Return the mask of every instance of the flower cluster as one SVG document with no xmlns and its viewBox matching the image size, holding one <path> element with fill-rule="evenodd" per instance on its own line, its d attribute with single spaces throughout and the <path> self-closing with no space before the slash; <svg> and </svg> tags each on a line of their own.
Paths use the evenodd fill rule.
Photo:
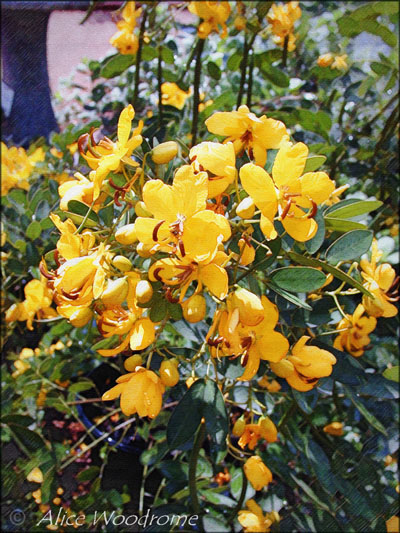
<svg viewBox="0 0 400 533">
<path fill-rule="evenodd" d="M 6 195 L 11 188 L 18 188 L 28 190 L 30 186 L 29 179 L 34 169 L 36 163 L 43 161 L 45 156 L 43 149 L 39 147 L 29 155 L 26 152 L 23 147 L 17 147 L 13 146 L 9 148 L 1 141 L 1 196 Z"/>
<path fill-rule="evenodd" d="M 122 20 L 117 23 L 117 26 L 119 31 L 111 37 L 110 44 L 118 49 L 119 53 L 125 55 L 132 54 L 136 54 L 139 46 L 139 41 L 137 36 L 133 32 L 136 26 L 136 22 L 141 13 L 142 9 L 136 9 L 134 1 L 128 1 L 122 11 Z"/>
<path fill-rule="evenodd" d="M 294 25 L 301 15 L 301 10 L 297 1 L 291 1 L 283 5 L 273 4 L 269 13 L 267 19 L 271 26 L 271 30 L 274 36 L 274 41 L 279 47 L 284 47 L 286 41 L 286 48 L 290 52 L 296 49 L 296 37 L 294 33 Z"/>
</svg>

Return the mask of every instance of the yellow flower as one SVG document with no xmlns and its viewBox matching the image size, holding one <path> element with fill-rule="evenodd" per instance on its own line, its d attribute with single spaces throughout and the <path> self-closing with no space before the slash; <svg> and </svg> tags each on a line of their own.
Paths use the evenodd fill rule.
<svg viewBox="0 0 400 533">
<path fill-rule="evenodd" d="M 12 373 L 12 377 L 15 378 L 24 373 L 31 367 L 29 363 L 23 360 L 19 359 L 17 359 L 14 363 L 14 367 L 17 369 L 13 372 Z"/>
<path fill-rule="evenodd" d="M 339 422 L 333 422 L 329 424 L 325 426 L 324 425 L 323 431 L 328 434 L 335 436 L 342 436 L 343 434 L 343 423 Z"/>
<path fill-rule="evenodd" d="M 397 315 L 398 311 L 397 307 L 390 302 L 397 302 L 400 297 L 394 296 L 397 294 L 396 285 L 398 282 L 398 278 L 396 278 L 396 272 L 390 264 L 386 263 L 377 266 L 377 263 L 382 256 L 382 252 L 378 250 L 378 245 L 375 238 L 372 245 L 371 260 L 361 259 L 360 264 L 362 271 L 362 276 L 365 280 L 363 284 L 366 289 L 374 296 L 374 300 L 364 295 L 362 302 L 366 311 L 370 316 L 377 317 L 382 317 L 389 318 Z"/>
<path fill-rule="evenodd" d="M 162 105 L 169 105 L 175 107 L 180 110 L 182 110 L 184 106 L 187 99 L 191 94 L 191 89 L 186 92 L 179 88 L 179 86 L 175 83 L 169 82 L 165 82 L 161 85 L 162 97 Z"/>
<path fill-rule="evenodd" d="M 327 67 L 331 65 L 334 59 L 332 54 L 331 53 L 327 53 L 318 57 L 317 62 L 318 66 L 323 67 Z"/>
<path fill-rule="evenodd" d="M 400 529 L 400 519 L 399 517 L 394 515 L 386 521 L 386 529 L 387 533 L 399 533 Z"/>
<path fill-rule="evenodd" d="M 137 36 L 131 32 L 132 31 L 128 28 L 119 31 L 111 37 L 109 41 L 111 45 L 118 49 L 119 53 L 123 55 L 136 54 L 139 46 L 139 40 Z"/>
<path fill-rule="evenodd" d="M 208 173 L 208 198 L 213 198 L 223 193 L 228 186 L 233 183 L 238 174 L 235 165 L 235 151 L 232 143 L 223 144 L 211 142 L 203 142 L 193 147 L 189 153 L 189 158 L 193 167 L 196 172 L 204 171 Z"/>
<path fill-rule="evenodd" d="M 292 33 L 291 32 L 288 36 L 288 40 L 287 49 L 290 53 L 296 49 L 296 43 L 295 45 L 296 40 L 296 36 Z M 285 37 L 280 35 L 278 35 L 273 37 L 273 41 L 280 47 L 284 48 Z"/>
<path fill-rule="evenodd" d="M 336 359 L 329 351 L 321 349 L 315 346 L 305 346 L 310 337 L 306 336 L 302 336 L 292 349 L 292 355 L 277 363 L 272 362 L 270 365 L 273 372 L 280 377 L 285 378 L 290 386 L 295 389 L 304 392 L 310 390 L 317 385 L 319 378 L 326 377 L 332 373 L 332 366 L 336 363 Z"/>
<path fill-rule="evenodd" d="M 121 54 L 136 54 L 138 48 L 139 42 L 138 38 L 132 33 L 136 25 L 136 19 L 140 16 L 142 9 L 135 9 L 135 1 L 128 1 L 126 4 L 122 12 L 122 20 L 117 23 L 119 31 L 110 38 L 110 44 L 118 49 Z"/>
<path fill-rule="evenodd" d="M 353 314 L 354 315 L 347 315 L 337 324 L 336 329 L 340 330 L 346 328 L 346 331 L 341 331 L 335 339 L 333 346 L 337 349 L 342 351 L 346 351 L 355 357 L 359 357 L 363 355 L 366 347 L 370 344 L 370 339 L 368 335 L 375 329 L 377 322 L 376 318 L 372 317 L 363 316 L 365 311 L 363 305 L 359 304 Z"/>
<path fill-rule="evenodd" d="M 121 410 L 127 417 L 136 413 L 141 417 L 155 418 L 160 412 L 162 404 L 162 396 L 165 390 L 165 386 L 154 372 L 141 367 L 136 367 L 134 372 L 124 375 L 117 379 L 118 384 L 102 395 L 102 401 L 109 401 L 121 396 L 120 402 Z"/>
<path fill-rule="evenodd" d="M 179 250 L 181 257 L 189 256 L 198 262 L 212 259 L 219 244 L 229 238 L 231 233 L 229 222 L 225 217 L 206 209 L 206 202 L 208 194 L 208 183 L 207 174 L 202 172 L 195 174 L 191 166 L 186 165 L 177 170 L 171 187 L 160 180 L 151 180 L 146 183 L 143 189 L 143 199 L 146 210 L 152 214 L 155 218 L 138 217 L 135 222 L 135 235 L 145 245 L 153 246 L 153 250 L 172 252 Z M 207 239 L 203 239 L 205 228 L 207 228 Z"/>
<path fill-rule="evenodd" d="M 233 142 L 235 153 L 240 156 L 244 150 L 248 151 L 249 157 L 255 160 L 256 165 L 264 166 L 267 158 L 267 149 L 278 149 L 283 138 L 287 133 L 285 125 L 280 121 L 272 119 L 268 119 L 265 115 L 258 117 L 250 111 L 247 106 L 241 105 L 237 111 L 227 112 L 216 112 L 204 122 L 211 133 L 224 136 L 228 136 L 224 141 L 224 143 L 231 141 Z"/>
<path fill-rule="evenodd" d="M 131 159 L 131 154 L 142 142 L 141 132 L 143 127 L 143 121 L 139 121 L 138 125 L 131 134 L 131 127 L 135 112 L 133 107 L 130 103 L 121 113 L 118 121 L 117 136 L 117 141 L 114 142 L 105 136 L 96 144 L 93 137 L 93 132 L 90 134 L 85 134 L 80 137 L 78 143 L 80 153 L 86 160 L 91 168 L 96 170 L 95 177 L 92 181 L 94 184 L 93 199 L 96 200 L 100 193 L 100 189 L 104 178 L 111 172 L 120 172 L 124 164 L 135 168 L 139 164 Z M 83 152 L 83 144 L 87 141 L 87 152 Z"/>
<path fill-rule="evenodd" d="M 63 222 L 58 215 L 54 213 L 50 213 L 50 218 L 61 234 L 61 235 L 57 243 L 57 251 L 63 258 L 67 260 L 86 255 L 88 254 L 95 244 L 95 237 L 90 231 L 85 230 L 80 234 L 76 233 L 77 229 L 74 223 L 69 219 Z"/>
<path fill-rule="evenodd" d="M 339 55 L 335 56 L 334 59 L 333 63 L 331 65 L 331 69 L 346 70 L 347 70 L 348 66 L 346 61 L 347 57 L 347 54 L 344 54 L 340 56 Z"/>
<path fill-rule="evenodd" d="M 243 450 L 247 445 L 250 450 L 254 449 L 260 439 L 264 439 L 271 443 L 277 441 L 277 429 L 275 425 L 269 417 L 260 417 L 257 424 L 246 424 L 242 433 L 239 440 L 239 445 Z"/>
<path fill-rule="evenodd" d="M 273 479 L 272 474 L 268 467 L 263 463 L 262 459 L 258 456 L 251 456 L 245 463 L 243 468 L 246 476 L 255 490 L 261 490 L 263 487 L 268 485 Z"/>
<path fill-rule="evenodd" d="M 212 347 L 211 351 L 214 356 L 242 356 L 242 365 L 246 368 L 239 380 L 244 381 L 251 380 L 258 371 L 260 360 L 265 360 L 278 362 L 284 357 L 288 350 L 289 344 L 286 338 L 278 332 L 274 331 L 279 317 L 277 307 L 264 296 L 260 298 L 242 287 L 228 297 L 227 310 L 215 315 L 214 323 L 207 336 L 208 344 Z M 211 337 L 217 325 L 219 336 L 214 341 Z"/>
<path fill-rule="evenodd" d="M 42 483 L 44 478 L 43 479 L 43 474 L 41 470 L 37 467 L 36 467 L 31 471 L 30 471 L 26 478 L 28 482 Z"/>
<path fill-rule="evenodd" d="M 178 144 L 174 141 L 168 141 L 163 143 L 162 143 L 153 148 L 151 152 L 151 156 L 154 163 L 159 164 L 165 164 L 172 160 L 177 155 L 178 151 Z"/>
<path fill-rule="evenodd" d="M 68 211 L 68 203 L 72 200 L 76 200 L 81 202 L 90 207 L 94 201 L 93 209 L 96 213 L 102 206 L 103 200 L 103 196 L 98 194 L 100 190 L 99 184 L 96 185 L 96 175 L 95 171 L 89 172 L 89 179 L 84 176 L 79 172 L 74 173 L 74 179 L 69 179 L 62 182 L 58 189 L 58 193 L 60 197 L 60 209 L 64 211 Z"/>
<path fill-rule="evenodd" d="M 190 2 L 188 9 L 192 13 L 204 20 L 198 27 L 198 34 L 199 38 L 204 39 L 212 32 L 220 33 L 219 25 L 222 27 L 221 39 L 227 37 L 227 30 L 226 21 L 230 15 L 231 9 L 228 1 L 218 1 L 194 1 Z"/>
<path fill-rule="evenodd" d="M 288 234 L 296 240 L 302 242 L 309 240 L 314 236 L 319 227 L 313 218 L 317 211 L 317 206 L 327 200 L 334 189 L 334 183 L 325 172 L 309 172 L 302 175 L 308 154 L 308 147 L 302 143 L 291 144 L 287 137 L 282 143 L 281 147 L 275 159 L 272 171 L 272 177 L 263 169 L 251 163 L 244 165 L 240 170 L 240 177 L 243 187 L 252 198 L 255 204 L 261 211 L 260 227 L 266 237 L 273 240 L 277 235 L 273 221 L 277 211 L 279 211 L 279 218 Z"/>
<path fill-rule="evenodd" d="M 259 386 L 267 389 L 269 393 L 273 393 L 277 392 L 281 389 L 281 385 L 274 379 L 270 380 L 265 376 L 259 380 L 258 383 Z"/>
<path fill-rule="evenodd" d="M 297 1 L 292 1 L 280 6 L 273 4 L 267 17 L 269 23 L 271 24 L 273 33 L 276 35 L 286 36 L 293 31 L 294 24 L 301 15 L 301 10 Z"/>
<path fill-rule="evenodd" d="M 5 143 L 1 142 L 1 196 L 6 195 L 11 188 L 18 188 L 28 190 L 29 188 L 29 178 L 33 170 L 36 163 L 44 160 L 45 155 L 43 149 L 40 147 L 35 150 L 29 157 L 24 149 L 25 148 L 12 146 L 13 147 L 8 148 Z"/>
<path fill-rule="evenodd" d="M 180 292 L 179 302 L 182 302 L 190 285 L 193 281 L 197 281 L 197 286 L 194 295 L 196 295 L 202 291 L 203 285 L 215 296 L 221 300 L 226 297 L 228 290 L 228 276 L 226 270 L 222 267 L 228 261 L 228 256 L 223 252 L 218 251 L 215 247 L 215 255 L 210 259 L 203 261 L 196 261 L 187 256 L 183 258 L 168 258 L 157 261 L 152 265 L 149 271 L 149 279 L 152 281 L 161 281 L 166 285 L 177 288 Z"/>
<path fill-rule="evenodd" d="M 247 510 L 240 510 L 238 514 L 238 520 L 242 527 L 243 527 L 244 533 L 270 533 L 270 527 L 274 521 L 278 521 L 279 521 L 279 514 L 278 516 L 278 520 L 276 518 L 277 513 L 273 511 L 264 515 L 260 506 L 252 499 L 246 501 Z"/>
<path fill-rule="evenodd" d="M 12 305 L 6 312 L 6 322 L 19 321 L 27 321 L 27 327 L 29 330 L 33 330 L 33 320 L 36 315 L 38 319 L 53 317 L 57 316 L 56 311 L 50 307 L 52 302 L 52 291 L 47 286 L 46 278 L 41 278 L 41 280 L 34 279 L 27 283 L 24 289 L 25 299 L 22 303 Z"/>
</svg>

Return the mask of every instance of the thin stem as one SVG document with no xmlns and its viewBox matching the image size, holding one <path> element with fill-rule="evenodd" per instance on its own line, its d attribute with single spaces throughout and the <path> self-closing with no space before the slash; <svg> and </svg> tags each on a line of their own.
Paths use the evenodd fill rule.
<svg viewBox="0 0 400 533">
<path fill-rule="evenodd" d="M 139 41 L 137 53 L 136 57 L 135 76 L 134 86 L 133 103 L 133 107 L 136 109 L 139 90 L 140 76 L 140 71 L 142 52 L 143 43 L 143 39 L 147 18 L 147 14 L 148 16 L 147 10 L 144 10 L 140 28 L 139 35 Z"/>
<path fill-rule="evenodd" d="M 200 97 L 199 96 L 200 90 L 201 68 L 202 68 L 201 57 L 204 47 L 205 43 L 205 39 L 199 39 L 198 48 L 197 46 L 196 62 L 194 76 L 193 104 L 193 108 L 192 131 L 192 146 L 196 145 L 197 138 L 198 122 Z"/>
<path fill-rule="evenodd" d="M 244 87 L 246 78 L 247 62 L 248 58 L 249 46 L 245 35 L 244 43 L 243 56 L 241 63 L 241 76 L 239 90 L 237 100 L 237 108 L 239 108 L 240 107 L 244 91 Z"/>
<path fill-rule="evenodd" d="M 230 517 L 232 519 L 236 516 L 241 509 L 243 505 L 244 499 L 247 491 L 248 481 L 244 471 L 244 469 L 242 469 L 242 487 L 238 502 L 231 514 Z"/>
<path fill-rule="evenodd" d="M 286 67 L 287 62 L 288 50 L 289 35 L 288 35 L 286 36 L 285 36 L 283 49 L 282 60 L 282 67 Z"/>
<path fill-rule="evenodd" d="M 197 462 L 200 450 L 206 433 L 205 428 L 205 423 L 201 422 L 195 441 L 190 458 L 189 467 L 189 489 L 191 501 L 191 505 L 194 513 L 198 515 L 200 512 L 200 507 L 197 490 L 196 483 L 196 478 Z"/>
<path fill-rule="evenodd" d="M 252 96 L 253 80 L 254 60 L 254 53 L 252 52 L 250 56 L 249 71 L 248 76 L 247 95 L 246 104 L 249 109 L 251 109 L 251 100 Z"/>
<path fill-rule="evenodd" d="M 364 127 L 370 126 L 374 124 L 377 119 L 389 108 L 391 104 L 398 100 L 400 93 L 400 92 L 397 92 L 385 105 L 372 119 L 370 119 Z"/>
<path fill-rule="evenodd" d="M 162 50 L 161 46 L 159 46 L 158 51 L 158 62 L 157 71 L 158 93 L 158 100 L 159 98 L 158 106 L 159 114 L 158 121 L 159 127 L 160 129 L 162 127 L 163 117 L 162 92 L 162 88 L 161 90 L 162 84 Z"/>
</svg>

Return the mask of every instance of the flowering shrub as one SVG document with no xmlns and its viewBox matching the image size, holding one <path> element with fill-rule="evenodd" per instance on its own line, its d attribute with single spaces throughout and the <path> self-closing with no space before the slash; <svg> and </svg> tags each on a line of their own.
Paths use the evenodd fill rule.
<svg viewBox="0 0 400 533">
<path fill-rule="evenodd" d="M 89 63 L 93 80 L 118 78 L 124 86 L 133 85 L 133 92 L 97 110 L 100 118 L 54 134 L 49 144 L 28 149 L 2 146 L 2 163 L 6 168 L 2 264 L 6 274 L 3 294 L 10 372 L 4 374 L 6 407 L 3 419 L 7 440 L 14 441 L 23 453 L 7 481 L 9 491 L 23 479 L 39 485 L 26 499 L 37 523 L 44 514 L 62 504 L 58 473 L 83 461 L 76 487 L 62 505 L 70 514 L 83 510 L 89 525 L 96 509 L 122 508 L 129 500 L 128 489 L 99 490 L 110 452 L 125 440 L 144 444 L 139 460 L 144 467 L 137 509 L 142 516 L 147 495 L 153 512 L 197 515 L 197 527 L 209 531 L 230 531 L 231 524 L 249 531 L 381 530 L 396 512 L 395 444 L 396 353 L 395 336 L 397 289 L 394 248 L 395 228 L 394 196 L 388 196 L 393 175 L 391 145 L 395 126 L 394 99 L 382 104 L 372 84 L 384 82 L 388 94 L 396 67 L 390 58 L 366 76 L 339 51 L 330 10 L 314 3 L 303 9 L 299 3 L 237 2 L 141 3 L 128 2 L 120 11 L 116 34 L 110 40 L 119 52 L 100 63 Z M 395 48 L 386 32 L 397 21 L 395 4 L 381 1 L 332 18 L 343 36 L 353 37 L 366 28 Z M 178 24 L 180 11 L 187 8 L 196 23 L 195 40 L 186 63 L 172 70 L 178 50 L 168 35 Z M 51 409 L 59 413 L 52 425 L 69 428 L 71 438 L 54 442 L 45 417 Z M 84 430 L 81 407 L 88 401 L 100 406 L 103 414 Z M 318 44 L 306 33 L 310 18 L 318 15 L 328 34 Z M 102 80 L 94 89 L 90 98 L 100 107 L 109 82 Z M 101 390 L 93 381 L 94 371 L 107 361 L 108 371 Z M 146 483 L 158 472 L 158 487 L 146 494 Z M 367 101 L 380 109 L 370 118 Z M 382 121 L 377 137 L 366 133 Z M 365 22 L 372 12 L 377 26 Z M 93 389 L 96 395 L 89 400 L 84 393 Z M 100 446 L 99 462 L 91 456 Z M 200 92 L 210 80 L 206 96 Z"/>
</svg>

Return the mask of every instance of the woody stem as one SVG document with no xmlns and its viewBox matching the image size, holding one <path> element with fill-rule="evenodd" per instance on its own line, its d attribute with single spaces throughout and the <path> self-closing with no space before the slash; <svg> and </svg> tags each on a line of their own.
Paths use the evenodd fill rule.
<svg viewBox="0 0 400 533">
<path fill-rule="evenodd" d="M 191 501 L 192 508 L 194 513 L 198 515 L 200 511 L 200 506 L 198 498 L 198 494 L 196 484 L 196 478 L 197 462 L 200 450 L 204 440 L 206 431 L 205 430 L 205 423 L 201 421 L 194 444 L 190 458 L 189 467 L 189 489 Z"/>
<path fill-rule="evenodd" d="M 139 35 L 139 41 L 137 53 L 136 57 L 135 74 L 134 88 L 133 101 L 133 107 L 136 109 L 138 96 L 140 79 L 140 69 L 142 53 L 143 42 L 143 38 L 148 14 L 146 10 L 144 10 L 140 28 Z"/>
<path fill-rule="evenodd" d="M 288 49 L 288 45 L 289 37 L 287 34 L 284 39 L 283 53 L 282 56 L 282 67 L 286 67 L 287 61 Z"/>
<path fill-rule="evenodd" d="M 205 39 L 199 39 L 197 50 L 195 69 L 194 76 L 193 101 L 193 105 L 192 134 L 192 146 L 196 145 L 197 137 L 198 121 L 200 97 L 199 96 L 200 89 L 201 69 L 202 68 L 201 57 L 204 47 Z"/>
<path fill-rule="evenodd" d="M 158 93 L 158 107 L 159 113 L 158 120 L 159 128 L 163 127 L 162 126 L 163 117 L 162 94 L 161 85 L 162 87 L 162 50 L 161 46 L 159 46 L 158 51 L 158 64 L 157 71 Z"/>
<path fill-rule="evenodd" d="M 246 104 L 249 109 L 251 109 L 251 102 L 253 83 L 253 79 L 254 59 L 254 53 L 252 52 L 250 56 L 249 71 L 248 75 L 247 96 Z"/>
</svg>

